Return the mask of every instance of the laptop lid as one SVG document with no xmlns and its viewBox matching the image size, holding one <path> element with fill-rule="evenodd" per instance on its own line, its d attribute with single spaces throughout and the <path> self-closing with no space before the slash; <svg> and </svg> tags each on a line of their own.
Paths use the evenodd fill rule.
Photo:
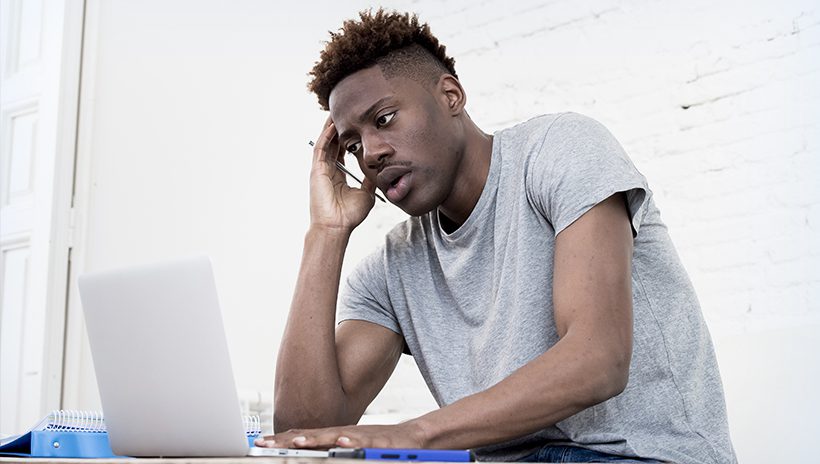
<svg viewBox="0 0 820 464">
<path fill-rule="evenodd" d="M 112 449 L 116 454 L 132 456 L 242 456 L 248 453 L 249 445 L 246 437 L 210 261 L 205 257 L 82 275 L 79 279 L 79 287 L 99 390 Z"/>
</svg>

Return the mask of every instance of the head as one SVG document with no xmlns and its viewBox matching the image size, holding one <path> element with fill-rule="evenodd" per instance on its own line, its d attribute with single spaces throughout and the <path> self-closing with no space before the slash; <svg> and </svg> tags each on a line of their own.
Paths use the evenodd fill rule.
<svg viewBox="0 0 820 464">
<path fill-rule="evenodd" d="M 361 11 L 359 20 L 346 20 L 338 33 L 331 33 L 331 39 L 326 45 L 310 74 L 314 77 L 308 85 L 309 90 L 317 95 L 320 105 L 325 111 L 329 110 L 329 97 L 334 87 L 346 77 L 358 71 L 378 64 L 390 78 L 401 74 L 421 79 L 424 70 L 427 79 L 434 79 L 444 73 L 448 73 L 457 78 L 454 66 L 455 60 L 446 55 L 446 49 L 431 32 L 428 24 L 419 24 L 417 16 L 406 13 L 390 13 L 380 9 L 375 12 Z"/>
<path fill-rule="evenodd" d="M 432 210 L 446 201 L 452 190 L 465 145 L 465 95 L 454 70 L 454 60 L 445 54 L 445 49 L 431 33 L 427 24 L 419 24 L 416 15 L 383 12 L 381 9 L 375 12 L 361 12 L 359 20 L 347 20 L 338 33 L 333 33 L 311 73 L 313 78 L 308 87 L 316 94 L 323 109 L 328 110 L 338 132 L 340 148 L 355 156 L 365 175 L 373 179 L 390 200 L 411 215 L 420 215 Z"/>
</svg>

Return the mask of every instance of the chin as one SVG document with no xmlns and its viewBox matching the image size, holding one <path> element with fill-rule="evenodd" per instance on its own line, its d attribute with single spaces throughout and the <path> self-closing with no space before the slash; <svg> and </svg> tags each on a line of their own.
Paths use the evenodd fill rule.
<svg viewBox="0 0 820 464">
<path fill-rule="evenodd" d="M 436 208 L 419 208 L 405 207 L 399 206 L 405 213 L 411 216 L 416 217 L 423 216 L 431 211 Z"/>
<path fill-rule="evenodd" d="M 407 214 L 415 217 L 422 216 L 437 209 L 443 201 L 439 201 L 435 199 L 427 198 L 419 198 L 421 199 L 412 198 L 412 192 L 402 203 L 401 205 L 396 205 Z"/>
</svg>

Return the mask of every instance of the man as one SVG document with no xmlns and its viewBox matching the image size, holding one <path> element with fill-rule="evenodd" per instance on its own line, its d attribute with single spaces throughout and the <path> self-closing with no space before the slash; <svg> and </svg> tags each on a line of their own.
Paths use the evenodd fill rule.
<svg viewBox="0 0 820 464">
<path fill-rule="evenodd" d="M 543 116 L 489 136 L 476 126 L 465 110 L 466 96 L 444 47 L 415 16 L 377 11 L 348 22 L 331 39 L 312 72 L 311 87 L 330 116 L 314 147 L 311 177 L 310 226 L 305 239 L 302 263 L 277 365 L 274 412 L 275 435 L 258 440 L 258 445 L 303 448 L 356 447 L 473 448 L 482 460 L 564 461 L 659 460 L 687 463 L 734 462 L 721 385 L 711 342 L 691 284 L 673 248 L 645 180 L 607 130 L 591 119 L 572 113 Z M 387 426 L 354 426 L 388 379 L 403 351 L 411 353 L 441 408 L 414 420 Z M 412 217 L 394 228 L 377 251 L 361 263 L 345 283 L 335 324 L 342 260 L 351 232 L 369 215 L 376 189 Z M 366 177 L 361 188 L 350 188 L 335 164 L 346 152 L 355 157 Z"/>
</svg>

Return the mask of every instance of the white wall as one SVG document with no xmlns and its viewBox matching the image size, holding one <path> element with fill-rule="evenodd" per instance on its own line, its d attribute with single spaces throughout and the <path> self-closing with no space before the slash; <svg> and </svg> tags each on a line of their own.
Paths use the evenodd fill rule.
<svg viewBox="0 0 820 464">
<path fill-rule="evenodd" d="M 819 162 L 820 109 L 818 91 L 820 18 L 813 2 L 601 1 L 416 1 L 389 3 L 419 12 L 451 52 L 468 94 L 468 112 L 488 132 L 541 113 L 574 110 L 596 117 L 611 129 L 646 176 L 695 285 L 717 344 L 726 387 L 732 431 L 741 462 L 763 462 L 774 447 L 780 457 L 808 458 L 798 438 L 816 435 L 820 401 L 808 394 L 820 387 L 818 367 L 820 215 Z M 84 270 L 91 270 L 200 252 L 213 255 L 239 387 L 269 395 L 275 355 L 289 301 L 307 220 L 308 140 L 313 139 L 324 117 L 303 87 L 327 33 L 365 4 L 288 5 L 287 11 L 270 2 L 246 0 L 241 2 L 91 2 L 96 30 L 82 104 L 81 145 L 86 193 Z M 370 412 L 407 415 L 433 406 L 408 357 Z M 354 236 L 345 270 L 370 249 L 402 214 L 390 206 L 380 205 Z M 94 394 L 88 384 L 76 379 L 74 399 L 93 402 Z"/>
</svg>

